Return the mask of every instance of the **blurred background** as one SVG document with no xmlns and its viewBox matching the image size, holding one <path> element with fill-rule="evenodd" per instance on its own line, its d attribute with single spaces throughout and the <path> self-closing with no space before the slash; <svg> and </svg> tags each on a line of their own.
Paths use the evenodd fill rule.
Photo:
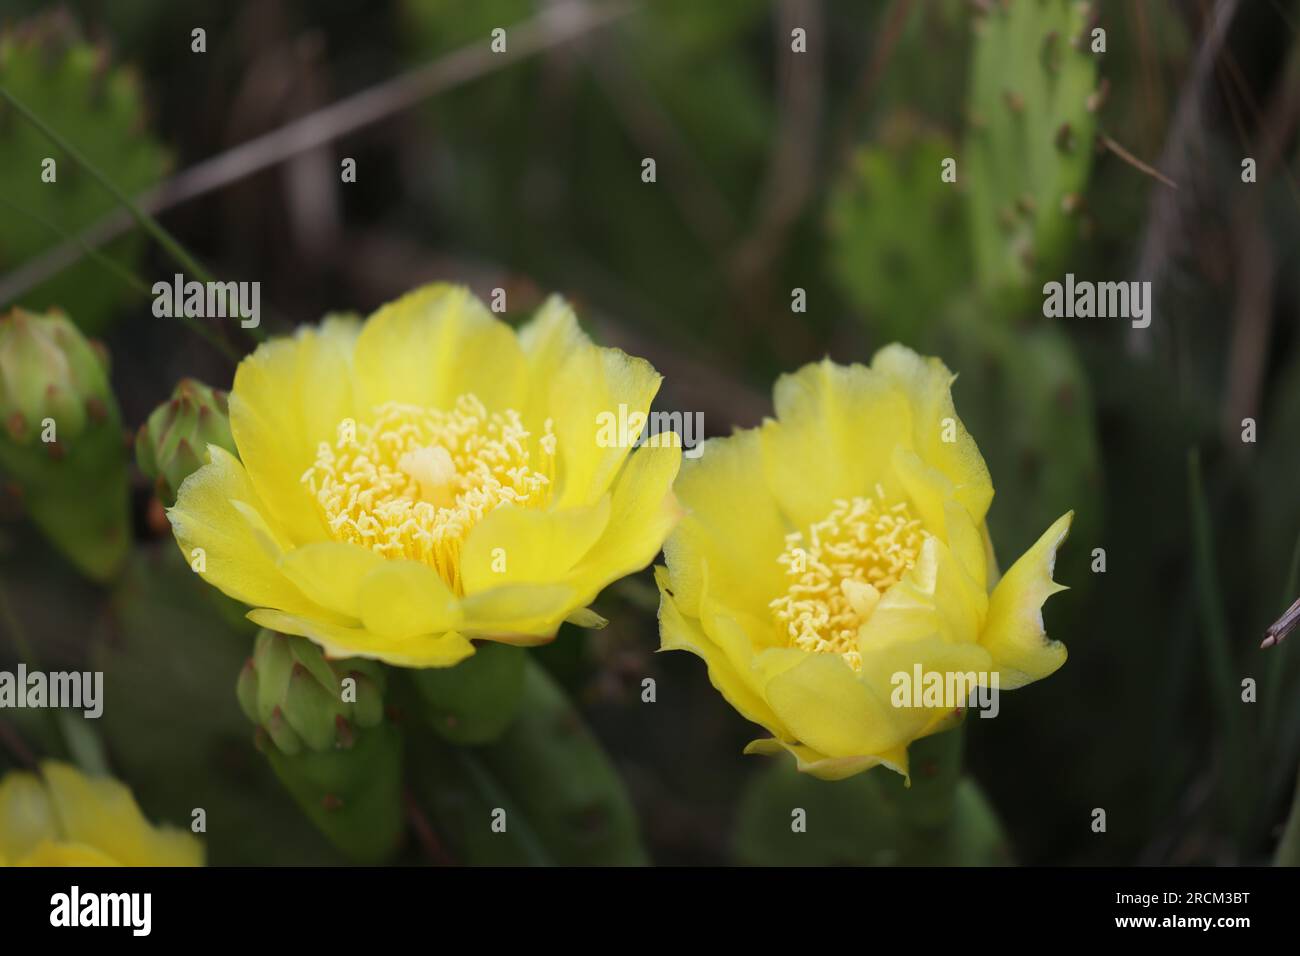
<svg viewBox="0 0 1300 956">
<path fill-rule="evenodd" d="M 761 421 L 775 376 L 825 355 L 853 363 L 894 339 L 943 358 L 959 375 L 954 397 L 995 478 L 990 532 L 1005 565 L 1068 508 L 1078 517 L 1055 574 L 1072 589 L 1046 605 L 1047 629 L 1071 650 L 1059 674 L 1003 698 L 999 720 L 967 722 L 967 762 L 1009 834 L 1008 859 L 1031 864 L 1243 864 L 1269 861 L 1290 807 L 1300 751 L 1297 638 L 1262 652 L 1262 631 L 1300 595 L 1300 187 L 1300 5 L 1293 1 L 819 0 L 371 0 L 134 0 L 130 3 L 0 0 L 0 83 L 223 279 L 262 282 L 262 331 L 277 335 L 332 311 L 366 312 L 422 282 L 439 279 L 507 292 L 511 322 L 524 318 L 552 290 L 568 297 L 595 338 L 648 358 L 667 377 L 657 408 L 702 413 L 708 435 Z M 108 580 L 89 581 L 27 520 L 20 496 L 0 493 L 0 583 L 6 596 L 0 665 L 12 668 L 24 633 L 45 668 L 102 668 L 111 705 L 96 723 L 0 713 L 0 770 L 62 751 L 129 782 L 149 816 L 183 823 L 197 804 L 209 808 L 208 859 L 221 864 L 331 863 L 341 859 L 293 806 L 253 747 L 232 690 L 252 636 L 238 609 L 219 603 L 182 564 L 147 480 L 131 472 L 129 558 Z M 844 827 L 796 840 L 764 814 L 793 785 L 786 765 L 740 753 L 756 732 L 721 699 L 692 655 L 657 655 L 656 594 L 649 570 L 608 589 L 596 606 L 612 623 L 600 633 L 567 628 L 536 656 L 572 695 L 626 783 L 650 857 L 658 863 L 886 862 L 855 857 L 853 786 L 813 788 Z M 11 106 L 0 102 L 0 307 L 58 308 L 107 346 L 124 432 L 132 433 L 185 375 L 228 389 L 236 357 L 257 344 L 230 321 L 210 326 L 212 341 L 152 312 L 148 287 L 180 270 L 79 163 L 61 157 L 57 191 L 39 183 L 40 157 L 63 155 Z M 1093 281 L 1150 280 L 1155 304 L 1149 329 L 1118 319 L 1044 319 L 1041 285 L 1068 272 Z M 657 706 L 639 700 L 644 676 L 657 679 Z M 356 183 L 339 183 L 343 159 L 356 159 Z M 1107 833 L 1092 831 L 1093 808 L 1107 810 Z M 493 29 L 506 29 L 506 53 L 489 49 Z M 952 157 L 957 181 L 941 181 L 941 161 Z M 206 30 L 206 52 L 192 51 L 193 29 Z M 451 855 L 476 862 L 450 831 Z"/>
</svg>

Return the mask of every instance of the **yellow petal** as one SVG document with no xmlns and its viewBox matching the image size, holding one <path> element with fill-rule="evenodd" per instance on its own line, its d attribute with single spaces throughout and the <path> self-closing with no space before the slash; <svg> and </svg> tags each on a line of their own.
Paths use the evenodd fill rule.
<svg viewBox="0 0 1300 956">
<path fill-rule="evenodd" d="M 399 402 L 429 408 L 450 408 L 458 396 L 473 393 L 492 411 L 518 406 L 527 378 L 521 349 L 511 328 L 498 320 L 466 289 L 440 283 L 420 288 L 379 309 L 365 323 L 355 346 L 354 364 L 359 404 L 364 412 L 386 402 Z"/>
<path fill-rule="evenodd" d="M 382 661 L 400 667 L 420 668 L 453 666 L 474 653 L 473 645 L 456 631 L 421 635 L 402 639 L 378 636 L 360 627 L 347 627 L 292 615 L 261 607 L 249 612 L 247 617 L 258 625 L 282 633 L 305 637 L 318 644 L 330 659 L 358 657 Z"/>
<path fill-rule="evenodd" d="M 575 352 L 596 347 L 589 337 L 582 331 L 572 310 L 561 297 L 551 296 L 526 324 L 519 329 L 518 341 L 524 355 L 528 370 L 528 389 L 520 410 L 534 429 L 553 413 L 548 404 L 551 387 L 561 368 Z"/>
<path fill-rule="evenodd" d="M 929 531 L 946 542 L 976 590 L 986 592 L 988 585 L 988 561 L 980 524 L 958 499 L 955 487 L 947 475 L 927 463 L 912 449 L 900 446 L 895 452 L 893 460 L 894 472 L 902 484 L 915 512 Z"/>
<path fill-rule="evenodd" d="M 267 341 L 239 364 L 229 401 L 230 425 L 240 457 L 271 525 L 282 528 L 289 539 L 298 544 L 329 538 L 315 501 L 299 479 L 314 461 L 320 441 L 335 441 L 337 425 L 345 418 L 356 415 L 351 366 L 352 351 L 359 327 L 354 321 L 333 317 L 318 328 L 304 326 L 295 336 Z"/>
<path fill-rule="evenodd" d="M 773 671 L 764 688 L 765 697 L 794 740 L 804 743 L 821 753 L 833 757 L 858 757 L 875 755 L 906 744 L 909 732 L 920 722 L 914 714 L 893 708 L 887 693 L 882 694 L 857 678 L 853 670 L 838 655 L 806 653 L 798 650 L 773 649 L 762 653 L 759 664 Z"/>
<path fill-rule="evenodd" d="M 950 643 L 976 643 L 985 619 L 988 597 L 976 587 L 944 542 L 932 537 L 925 540 L 915 565 L 904 575 L 902 580 L 883 595 L 859 632 L 859 650 L 863 653 L 934 636 Z"/>
<path fill-rule="evenodd" d="M 795 529 L 804 529 L 825 517 L 835 500 L 871 494 L 878 483 L 891 500 L 898 497 L 900 489 L 890 467 L 893 450 L 905 438 L 910 414 L 905 395 L 885 378 L 860 365 L 839 366 L 828 359 L 780 377 L 773 389 L 777 419 L 765 421 L 759 430 L 764 473 L 782 509 Z"/>
<path fill-rule="evenodd" d="M 62 833 L 68 842 L 92 847 L 124 866 L 198 866 L 203 864 L 203 845 L 190 833 L 170 828 L 154 828 L 144 817 L 127 787 L 113 779 L 89 777 L 67 764 L 49 761 L 42 764 L 41 771 L 61 824 Z"/>
<path fill-rule="evenodd" d="M 471 530 L 461 555 L 460 572 L 465 593 L 472 594 L 506 584 L 553 582 L 563 578 L 596 543 L 609 525 L 611 506 L 609 495 L 603 495 L 590 505 L 544 511 L 506 504 L 496 509 Z"/>
<path fill-rule="evenodd" d="M 883 754 L 877 755 L 834 758 L 828 757 L 803 744 L 786 742 L 771 738 L 752 741 L 743 751 L 747 754 L 773 755 L 788 752 L 795 757 L 799 771 L 829 781 L 841 780 L 877 766 L 882 765 L 906 777 L 908 771 L 908 755 L 905 747 L 900 747 Z"/>
<path fill-rule="evenodd" d="M 981 621 L 987 609 L 987 595 L 989 583 L 989 566 L 984 532 L 973 520 L 965 509 L 952 501 L 945 503 L 945 539 L 948 547 L 971 590 L 978 595 L 982 606 Z"/>
<path fill-rule="evenodd" d="M 993 497 L 993 487 L 988 470 L 975 442 L 957 416 L 951 393 L 951 385 L 955 377 L 939 359 L 923 357 L 902 345 L 892 344 L 878 351 L 872 361 L 872 370 L 886 379 L 905 396 L 908 410 L 906 443 L 929 465 L 939 470 L 952 482 L 955 496 L 967 509 L 976 523 L 983 521 Z"/>
<path fill-rule="evenodd" d="M 370 573 L 385 565 L 385 559 L 372 550 L 344 542 L 317 542 L 288 551 L 279 558 L 278 565 L 281 572 L 310 600 L 327 609 L 352 619 L 361 619 L 361 583 Z"/>
<path fill-rule="evenodd" d="M 1035 544 L 1018 559 L 1000 580 L 991 597 L 987 622 L 981 640 L 1000 672 L 1002 689 L 1015 689 L 1051 674 L 1065 662 L 1068 653 L 1063 643 L 1047 638 L 1040 608 L 1048 597 L 1067 588 L 1052 581 L 1056 552 L 1068 533 L 1074 512 L 1068 512 L 1051 525 Z"/>
<path fill-rule="evenodd" d="M 896 700 L 895 690 L 912 686 L 901 681 L 903 676 L 913 683 L 918 665 L 924 682 L 928 674 L 940 675 L 946 687 L 950 675 L 962 675 L 965 690 L 973 689 L 991 664 L 987 652 L 976 644 L 951 644 L 935 635 L 882 648 L 864 648 L 861 672 L 856 673 L 836 655 L 806 653 L 795 650 L 774 650 L 761 653 L 757 663 L 769 674 L 765 693 L 774 710 L 792 731 L 791 741 L 808 747 L 806 753 L 789 748 L 800 760 L 800 769 L 834 780 L 881 763 L 905 775 L 907 771 L 906 749 L 910 742 L 945 727 L 967 700 L 943 700 L 936 706 L 916 705 L 910 694 Z"/>
<path fill-rule="evenodd" d="M 457 600 L 442 579 L 431 567 L 419 562 L 404 560 L 381 561 L 359 584 L 357 599 L 365 629 L 377 637 L 403 641 L 417 636 L 455 630 L 461 621 Z"/>
<path fill-rule="evenodd" d="M 788 582 L 778 561 L 788 529 L 777 507 L 777 501 L 763 480 L 762 454 L 757 430 L 746 430 L 726 438 L 706 440 L 700 458 L 684 460 L 673 490 L 686 513 L 664 546 L 671 591 L 684 613 L 698 616 L 703 579 L 702 562 L 707 561 L 714 594 L 728 595 L 727 604 L 766 616 L 768 601 L 785 592 Z"/>
<path fill-rule="evenodd" d="M 464 620 L 462 629 L 473 637 L 524 646 L 543 644 L 553 639 L 561 623 L 584 603 L 570 585 L 558 583 L 504 585 L 464 597 L 460 602 Z"/>
<path fill-rule="evenodd" d="M 179 490 L 176 504 L 167 512 L 178 544 L 187 563 L 194 567 L 196 547 L 203 549 L 203 578 L 232 598 L 254 606 L 261 605 L 301 614 L 326 613 L 307 599 L 277 568 L 274 544 L 258 533 L 245 517 L 248 508 L 261 514 L 261 503 L 240 461 L 218 446 L 209 445 L 209 462 L 185 479 Z M 234 505 L 236 500 L 248 507 L 241 510 Z"/>
<path fill-rule="evenodd" d="M 60 843 L 44 840 L 35 847 L 24 858 L 19 858 L 14 865 L 21 867 L 117 867 L 123 864 L 100 850 L 82 843 Z M 177 864 L 181 865 L 199 865 L 197 864 Z"/>
<path fill-rule="evenodd" d="M 681 510 L 671 488 L 681 461 L 681 449 L 676 446 L 646 446 L 636 450 L 628 457 L 612 489 L 610 515 L 604 532 L 596 544 L 585 554 L 564 580 L 577 591 L 584 603 L 590 601 L 609 583 L 648 566 L 663 547 L 666 538 L 680 517 Z"/>
<path fill-rule="evenodd" d="M 755 693 L 761 696 L 764 692 L 765 675 L 756 662 L 756 656 L 771 647 L 786 647 L 788 639 L 768 617 L 754 617 L 741 610 L 733 608 L 714 598 L 706 577 L 706 586 L 700 602 L 701 615 L 699 621 L 703 631 L 712 643 L 721 649 L 737 673 Z"/>
<path fill-rule="evenodd" d="M 607 491 L 629 453 L 629 444 L 638 436 L 621 434 L 621 426 L 634 414 L 646 415 L 662 379 L 649 363 L 616 349 L 588 345 L 573 350 L 553 377 L 545 403 L 547 416 L 553 419 L 558 443 L 559 469 L 556 504 L 567 506 L 588 502 Z"/>
<path fill-rule="evenodd" d="M 778 717 L 747 680 L 740 675 L 725 652 L 705 634 L 698 620 L 683 615 L 674 598 L 665 588 L 667 581 L 665 568 L 656 568 L 656 578 L 660 581 L 661 594 L 659 614 L 661 650 L 686 650 L 700 657 L 706 665 L 710 682 L 743 717 L 762 726 L 775 735 L 788 735 Z"/>
<path fill-rule="evenodd" d="M 986 683 L 984 678 L 992 668 L 991 658 L 985 648 L 973 643 L 952 643 L 939 636 L 933 635 L 916 640 L 895 643 L 881 648 L 864 647 L 859 678 L 879 698 L 888 699 L 904 743 L 926 736 L 967 706 L 969 691 Z M 930 706 L 925 698 L 926 680 L 942 679 L 943 698 L 936 706 Z M 950 685 L 955 696 L 951 699 L 945 699 Z M 916 682 L 917 669 L 922 677 L 919 687 Z"/>
<path fill-rule="evenodd" d="M 18 859 L 27 855 L 43 840 L 56 840 L 59 836 L 58 821 L 44 785 L 35 774 L 14 770 L 0 779 L 0 859 Z"/>
</svg>

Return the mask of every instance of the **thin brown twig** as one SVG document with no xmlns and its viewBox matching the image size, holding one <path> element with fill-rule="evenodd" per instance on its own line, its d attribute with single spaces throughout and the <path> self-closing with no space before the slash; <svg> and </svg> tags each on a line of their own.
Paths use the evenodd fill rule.
<svg viewBox="0 0 1300 956">
<path fill-rule="evenodd" d="M 1300 624 L 1300 599 L 1297 599 L 1279 619 L 1266 630 L 1264 639 L 1261 644 L 1261 648 L 1267 648 L 1279 643 Z"/>
<path fill-rule="evenodd" d="M 508 29 L 508 51 L 495 54 L 484 41 L 471 44 L 423 66 L 362 91 L 204 161 L 135 198 L 136 205 L 150 216 L 215 190 L 411 108 L 431 96 L 463 84 L 550 47 L 565 43 L 626 16 L 634 7 L 628 3 L 613 3 L 596 8 L 575 0 L 547 8 L 534 17 Z M 128 230 L 134 221 L 127 210 L 118 209 L 85 230 L 78 238 L 60 244 L 0 280 L 0 302 L 12 301 L 72 264 L 84 254 L 83 245 L 97 248 Z"/>
<path fill-rule="evenodd" d="M 1153 150 L 1159 143 L 1151 139 L 1158 134 L 1158 126 L 1157 117 L 1163 115 L 1163 90 L 1157 90 L 1158 71 L 1155 66 L 1145 4 L 1139 3 L 1128 6 L 1129 18 L 1135 21 L 1138 38 L 1137 48 L 1143 91 L 1143 102 L 1145 117 L 1144 127 L 1149 131 L 1148 144 Z"/>
<path fill-rule="evenodd" d="M 1173 189 L 1178 189 L 1177 183 L 1153 167 L 1139 159 L 1108 135 L 1104 133 L 1098 133 L 1098 139 L 1106 148 L 1122 160 L 1140 171 Z"/>
</svg>

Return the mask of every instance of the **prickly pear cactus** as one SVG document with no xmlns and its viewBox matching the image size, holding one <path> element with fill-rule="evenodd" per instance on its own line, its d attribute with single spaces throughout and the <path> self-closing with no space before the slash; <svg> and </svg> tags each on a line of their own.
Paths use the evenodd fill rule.
<svg viewBox="0 0 1300 956">
<path fill-rule="evenodd" d="M 18 308 L 0 316 L 0 479 L 14 483 L 25 511 L 55 547 L 85 575 L 101 582 L 116 573 L 129 547 L 127 480 L 124 442 L 117 403 L 108 383 L 107 352 L 89 342 L 63 313 L 36 314 Z"/>
<path fill-rule="evenodd" d="M 228 418 L 227 393 L 209 387 L 194 379 L 186 378 L 179 382 L 169 400 L 156 408 L 138 431 L 135 444 L 137 463 L 141 470 L 154 484 L 159 498 L 167 505 L 174 503 L 179 485 L 207 460 L 207 444 L 215 444 L 236 455 L 236 450 Z"/>
<path fill-rule="evenodd" d="M 112 67 L 107 50 L 80 40 L 67 14 L 59 12 L 34 18 L 11 28 L 0 27 L 0 84 L 74 146 L 130 195 L 159 182 L 169 166 L 165 152 L 150 135 L 138 80 L 129 69 Z M 0 102 L 0 274 L 7 273 L 53 246 L 74 235 L 114 209 L 115 199 L 5 102 Z M 21 304 L 30 308 L 61 307 L 85 330 L 102 329 L 113 309 L 131 291 L 121 279 L 94 261 L 84 259 L 22 296 Z M 104 248 L 105 254 L 129 267 L 137 260 L 142 244 L 139 236 L 126 236 Z M 44 160 L 55 160 L 51 169 Z"/>
<path fill-rule="evenodd" d="M 256 639 L 254 652 L 242 670 L 235 690 L 244 714 L 258 726 L 257 741 L 278 777 L 309 817 L 334 844 L 356 861 L 374 863 L 383 860 L 393 851 L 401 834 L 401 737 L 384 712 L 385 671 L 379 664 L 359 659 L 327 660 L 316 645 L 305 639 L 262 630 Z"/>
<path fill-rule="evenodd" d="M 950 298 L 969 281 L 969 254 L 965 239 L 965 207 L 956 185 L 941 180 L 943 160 L 957 157 L 956 148 L 940 134 L 922 130 L 913 121 L 900 120 L 888 126 L 880 144 L 861 148 L 831 194 L 828 218 L 831 268 L 839 286 L 882 341 L 899 340 L 919 349 L 929 344 L 924 340 Z"/>
<path fill-rule="evenodd" d="M 397 727 L 386 721 L 358 737 L 343 751 L 305 751 L 295 755 L 287 755 L 260 733 L 257 739 L 278 778 L 312 822 L 349 858 L 359 863 L 378 864 L 390 858 L 402 837 L 401 776 L 402 741 Z"/>
<path fill-rule="evenodd" d="M 1104 98 L 1104 85 L 1099 83 L 1099 55 L 1091 52 L 1094 4 L 1077 0 L 991 0 L 977 6 L 963 174 L 970 203 L 970 225 L 979 287 L 989 293 L 1025 293 L 1036 277 L 1056 271 L 1069 242 L 1085 222 L 1082 195 L 1092 163 L 1097 112 Z"/>
</svg>

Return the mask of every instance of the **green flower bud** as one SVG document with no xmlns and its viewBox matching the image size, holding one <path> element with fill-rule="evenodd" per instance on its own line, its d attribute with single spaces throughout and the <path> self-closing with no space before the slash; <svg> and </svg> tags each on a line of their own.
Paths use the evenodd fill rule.
<svg viewBox="0 0 1300 956">
<path fill-rule="evenodd" d="M 64 315 L 55 312 L 39 315 L 17 308 L 0 318 L 0 417 L 8 440 L 23 447 L 45 445 L 48 456 L 60 458 L 90 425 L 105 422 L 111 416 L 116 420 L 116 406 L 108 383 L 106 353 L 92 345 Z"/>
<path fill-rule="evenodd" d="M 235 454 L 235 446 L 228 418 L 227 393 L 209 387 L 194 379 L 186 378 L 179 382 L 170 399 L 157 407 L 138 431 L 135 446 L 137 462 L 142 472 L 154 482 L 159 496 L 167 506 L 174 503 L 180 483 L 207 461 L 207 444 L 215 444 Z"/>
<path fill-rule="evenodd" d="M 384 716 L 383 696 L 380 682 L 359 670 L 353 670 L 349 674 L 355 681 L 356 700 L 353 712 L 356 724 L 363 729 L 375 726 L 381 722 Z M 378 679 L 382 682 L 382 671 Z"/>
<path fill-rule="evenodd" d="M 16 308 L 0 318 L 0 472 L 17 486 L 30 516 L 52 543 L 86 575 L 101 581 L 111 577 L 121 563 L 129 543 L 127 475 L 119 412 L 108 381 L 106 352 L 86 339 L 61 312 L 38 314 Z"/>
<path fill-rule="evenodd" d="M 372 864 L 384 860 L 396 846 L 402 832 L 401 783 L 401 736 L 384 712 L 385 670 L 375 662 L 361 659 L 327 660 L 315 644 L 305 639 L 262 630 L 256 638 L 253 655 L 244 665 L 235 688 L 241 708 L 258 727 L 257 742 L 279 779 L 322 832 L 351 858 Z"/>
<path fill-rule="evenodd" d="M 273 711 L 270 719 L 266 724 L 266 729 L 275 745 L 283 753 L 290 756 L 300 753 L 302 749 L 302 742 L 283 715 L 281 709 L 277 707 Z"/>
<path fill-rule="evenodd" d="M 240 705 L 249 719 L 263 728 L 284 753 L 297 753 L 302 747 L 318 752 L 350 747 L 358 730 L 377 726 L 384 717 L 384 669 L 373 662 L 357 659 L 328 661 L 316 645 L 305 639 L 262 630 L 256 638 L 253 655 L 241 671 L 236 690 Z"/>
</svg>

